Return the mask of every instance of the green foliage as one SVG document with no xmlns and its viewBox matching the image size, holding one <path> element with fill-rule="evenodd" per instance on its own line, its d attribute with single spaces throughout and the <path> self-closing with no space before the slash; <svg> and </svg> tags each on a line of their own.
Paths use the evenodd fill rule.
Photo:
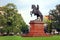
<svg viewBox="0 0 60 40">
<path fill-rule="evenodd" d="M 52 28 L 54 28 L 58 30 L 56 31 L 60 31 L 60 4 L 56 6 L 56 9 L 50 10 L 49 16 L 50 15 L 51 16 L 50 20 L 53 22 L 51 22 Z"/>
<path fill-rule="evenodd" d="M 6 22 L 6 20 L 3 15 L 0 15 L 0 26 L 5 26 Z"/>
<path fill-rule="evenodd" d="M 22 25 L 21 28 L 21 30 L 23 34 L 27 34 L 29 32 L 28 25 Z"/>
<path fill-rule="evenodd" d="M 48 19 L 45 19 L 44 17 L 44 22 L 46 25 L 47 23 L 46 28 L 45 30 L 49 33 L 51 33 L 52 28 L 51 25 L 52 21 Z"/>
<path fill-rule="evenodd" d="M 1 31 L 3 32 L 7 32 L 9 35 L 9 32 L 14 32 L 15 33 L 19 32 L 20 33 L 21 32 L 20 27 L 24 25 L 26 25 L 26 24 L 23 19 L 20 13 L 19 15 L 17 9 L 15 5 L 11 3 L 8 4 L 2 7 L 4 12 L 5 12 L 4 15 L 0 14 L 0 26 L 4 26 L 3 27 Z"/>
</svg>

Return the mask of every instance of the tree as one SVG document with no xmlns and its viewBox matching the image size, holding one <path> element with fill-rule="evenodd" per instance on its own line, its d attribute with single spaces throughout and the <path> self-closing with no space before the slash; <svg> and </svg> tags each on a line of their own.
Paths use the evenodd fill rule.
<svg viewBox="0 0 60 40">
<path fill-rule="evenodd" d="M 49 19 L 49 15 L 47 20 L 45 17 L 44 20 L 43 20 L 45 24 L 44 31 L 46 33 L 51 33 L 52 29 L 51 25 L 52 21 L 50 20 Z"/>
<path fill-rule="evenodd" d="M 49 14 L 51 18 L 49 19 L 52 20 L 52 25 L 51 23 L 53 29 L 54 27 L 59 33 L 60 31 L 60 4 L 56 6 L 56 9 L 50 10 L 50 13 Z"/>
<path fill-rule="evenodd" d="M 3 10 L 5 12 L 4 15 L 1 15 L 1 17 L 0 17 L 1 20 L 0 21 L 2 22 L 0 23 L 1 26 L 1 23 L 2 23 L 2 26 L 4 24 L 5 26 L 4 25 L 2 30 L 3 32 L 7 32 L 7 35 L 9 35 L 10 32 L 14 32 L 15 34 L 19 32 L 19 33 L 22 31 L 20 29 L 21 26 L 26 25 L 26 24 L 23 19 L 22 17 L 21 14 L 19 14 L 17 9 L 16 6 L 13 3 L 9 3 L 1 8 L 3 8 Z M 2 21 L 3 20 L 3 21 Z M 2 23 L 3 22 L 3 23 Z"/>
<path fill-rule="evenodd" d="M 26 34 L 29 33 L 28 25 L 22 25 L 21 28 L 22 34 Z"/>
</svg>

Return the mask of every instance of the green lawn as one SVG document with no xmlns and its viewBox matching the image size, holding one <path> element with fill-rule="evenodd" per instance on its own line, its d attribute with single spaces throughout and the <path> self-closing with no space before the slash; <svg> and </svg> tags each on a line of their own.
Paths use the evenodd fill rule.
<svg viewBox="0 0 60 40">
<path fill-rule="evenodd" d="M 47 37 L 27 37 L 15 36 L 0 36 L 0 40 L 60 40 L 60 34 L 59 36 L 55 36 Z"/>
</svg>

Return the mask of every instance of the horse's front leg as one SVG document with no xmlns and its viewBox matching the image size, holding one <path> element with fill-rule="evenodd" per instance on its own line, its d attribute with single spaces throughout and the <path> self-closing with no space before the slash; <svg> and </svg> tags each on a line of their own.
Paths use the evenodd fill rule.
<svg viewBox="0 0 60 40">
<path fill-rule="evenodd" d="M 32 18 L 32 11 L 30 11 L 30 14 Z"/>
</svg>

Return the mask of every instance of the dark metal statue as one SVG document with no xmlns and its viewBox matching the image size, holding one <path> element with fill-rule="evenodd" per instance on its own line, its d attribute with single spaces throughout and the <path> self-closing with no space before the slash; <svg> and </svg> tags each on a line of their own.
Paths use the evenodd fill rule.
<svg viewBox="0 0 60 40">
<path fill-rule="evenodd" d="M 39 10 L 39 5 L 37 5 L 37 7 L 34 5 L 32 5 L 32 9 L 33 9 L 31 12 L 31 17 L 33 13 L 35 15 L 37 16 L 37 19 L 40 19 L 38 18 L 39 16 L 42 22 L 43 20 L 43 16 L 41 12 Z"/>
</svg>

